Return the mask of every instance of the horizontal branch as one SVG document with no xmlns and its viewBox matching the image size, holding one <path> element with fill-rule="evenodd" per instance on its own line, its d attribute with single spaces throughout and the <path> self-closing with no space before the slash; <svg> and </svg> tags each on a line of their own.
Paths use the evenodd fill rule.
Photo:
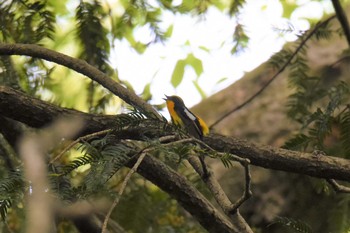
<svg viewBox="0 0 350 233">
<path fill-rule="evenodd" d="M 23 55 L 42 59 L 53 62 L 60 65 L 64 66 L 84 75 L 95 81 L 129 104 L 135 107 L 140 110 L 146 111 L 151 114 L 153 114 L 158 117 L 161 116 L 154 110 L 152 106 L 147 103 L 140 98 L 134 93 L 128 90 L 105 74 L 85 61 L 80 59 L 74 58 L 58 52 L 37 45 L 31 44 L 6 44 L 0 43 L 0 55 Z"/>
<path fill-rule="evenodd" d="M 204 141 L 214 149 L 220 152 L 227 152 L 250 160 L 251 164 L 265 168 L 284 171 L 302 174 L 320 178 L 341 180 L 350 182 L 350 160 L 340 158 L 331 156 L 322 155 L 318 156 L 311 153 L 306 153 L 288 150 L 265 145 L 259 145 L 247 142 L 247 141 L 235 138 L 212 134 L 208 137 L 206 137 Z"/>
<path fill-rule="evenodd" d="M 110 116 L 84 113 L 76 110 L 64 108 L 60 108 L 55 105 L 46 102 L 36 98 L 34 98 L 24 93 L 6 86 L 0 86 L 0 115 L 23 123 L 34 128 L 40 128 L 49 124 L 59 117 L 70 117 L 72 116 L 81 118 L 85 122 L 85 126 L 80 135 L 91 133 L 109 128 L 115 123 L 115 116 Z"/>
<path fill-rule="evenodd" d="M 203 140 L 212 148 L 220 152 L 228 152 L 250 160 L 251 164 L 265 168 L 297 173 L 321 178 L 341 180 L 350 182 L 350 161 L 348 160 L 331 156 L 316 156 L 310 153 L 305 153 L 294 151 L 263 145 L 258 145 L 239 139 L 224 136 L 212 134 Z M 51 122 L 57 116 L 68 113 L 74 115 L 80 116 L 86 122 L 84 132 L 90 132 L 103 130 L 109 127 L 113 124 L 113 116 L 96 115 L 83 113 L 73 110 L 61 108 L 37 99 L 31 97 L 23 93 L 19 92 L 7 87 L 0 87 L 0 115 L 16 120 L 33 127 L 40 127 Z M 138 129 L 126 130 L 123 136 L 136 139 L 137 137 L 142 138 L 142 132 L 151 130 L 149 125 L 145 129 L 141 127 Z M 154 131 L 159 131 L 156 125 Z"/>
</svg>

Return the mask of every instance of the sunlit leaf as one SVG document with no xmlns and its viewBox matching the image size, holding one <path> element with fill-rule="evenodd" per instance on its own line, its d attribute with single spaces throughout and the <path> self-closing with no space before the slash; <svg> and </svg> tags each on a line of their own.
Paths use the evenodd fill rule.
<svg viewBox="0 0 350 233">
<path fill-rule="evenodd" d="M 203 73 L 203 68 L 202 61 L 193 55 L 193 53 L 189 53 L 187 57 L 185 61 L 186 61 L 186 63 L 190 65 L 195 71 L 198 77 L 199 76 Z"/>
<path fill-rule="evenodd" d="M 296 2 L 297 1 L 280 1 L 281 5 L 282 3 L 283 9 L 283 14 L 282 16 L 286 18 L 290 18 L 291 16 L 291 15 L 298 6 Z"/>
<path fill-rule="evenodd" d="M 203 46 L 199 46 L 198 48 L 204 51 L 209 53 L 210 51 L 207 47 Z"/>
<path fill-rule="evenodd" d="M 175 88 L 182 82 L 184 74 L 184 71 L 186 63 L 184 60 L 178 60 L 175 66 L 171 79 L 171 83 L 174 88 Z"/>
<path fill-rule="evenodd" d="M 142 94 L 142 98 L 147 101 L 148 101 L 152 98 L 152 94 L 150 90 L 151 86 L 151 83 L 147 83 L 149 84 L 146 84 L 143 90 Z"/>
<path fill-rule="evenodd" d="M 207 97 L 204 91 L 200 86 L 197 80 L 194 80 L 193 83 L 195 87 L 201 96 L 202 100 L 203 99 Z"/>
<path fill-rule="evenodd" d="M 172 25 L 174 24 L 170 25 L 167 29 L 164 34 L 165 37 L 170 37 L 172 35 L 173 31 L 173 29 L 174 25 Z"/>
<path fill-rule="evenodd" d="M 219 84 L 227 80 L 229 78 L 226 77 L 224 77 L 220 79 L 215 83 L 218 84 Z"/>
</svg>

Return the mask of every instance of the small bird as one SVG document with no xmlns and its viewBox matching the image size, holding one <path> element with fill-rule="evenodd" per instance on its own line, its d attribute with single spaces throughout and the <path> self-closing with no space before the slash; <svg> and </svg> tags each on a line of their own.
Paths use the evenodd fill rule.
<svg viewBox="0 0 350 233">
<path fill-rule="evenodd" d="M 192 136 L 200 140 L 202 140 L 204 136 L 209 134 L 209 129 L 205 122 L 199 117 L 192 113 L 185 105 L 183 100 L 179 97 L 174 95 L 170 96 L 164 95 L 167 97 L 163 99 L 166 101 L 167 108 L 171 117 L 172 122 L 176 125 L 182 127 Z M 207 167 L 204 161 L 204 155 L 199 156 L 200 161 L 202 165 L 203 173 L 203 178 L 206 179 L 209 175 Z"/>
<path fill-rule="evenodd" d="M 209 129 L 205 122 L 199 117 L 194 114 L 185 106 L 184 102 L 180 97 L 173 95 L 174 96 L 170 96 L 164 95 L 167 97 L 163 99 L 166 101 L 167 108 L 171 117 L 172 122 L 176 125 L 185 128 L 190 135 L 198 139 L 202 140 L 205 135 L 209 134 Z"/>
</svg>

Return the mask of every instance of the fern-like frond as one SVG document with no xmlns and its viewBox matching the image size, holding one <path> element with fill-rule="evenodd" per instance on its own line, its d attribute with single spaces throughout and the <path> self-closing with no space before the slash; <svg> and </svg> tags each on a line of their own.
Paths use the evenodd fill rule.
<svg viewBox="0 0 350 233">
<path fill-rule="evenodd" d="M 119 131 L 127 127 L 135 127 L 140 125 L 147 120 L 147 117 L 143 114 L 136 110 L 126 114 L 120 114 L 116 116 L 115 121 L 115 128 L 113 128 L 117 131 Z"/>
<path fill-rule="evenodd" d="M 230 15 L 234 15 L 239 12 L 240 9 L 242 8 L 246 1 L 244 0 L 235 0 L 234 2 L 233 0 L 230 6 L 229 11 Z"/>
<path fill-rule="evenodd" d="M 319 26 L 317 32 L 316 30 L 313 36 L 317 40 L 322 40 L 322 39 L 326 40 L 330 40 L 334 33 L 335 33 L 331 28 L 330 30 L 329 22 L 331 21 L 325 21 L 327 22 L 323 22 L 321 26 Z M 312 27 L 314 27 L 313 25 Z"/>
<path fill-rule="evenodd" d="M 109 42 L 107 38 L 107 31 L 102 25 L 101 21 L 106 15 L 103 10 L 99 2 L 95 0 L 91 3 L 85 1 L 81 1 L 77 8 L 76 15 L 76 19 L 78 23 L 78 36 L 83 46 L 83 51 L 81 57 L 89 63 L 104 72 L 110 71 L 108 63 L 107 63 L 109 54 L 110 46 Z"/>
<path fill-rule="evenodd" d="M 7 213 L 9 208 L 11 208 L 12 204 L 11 200 L 9 199 L 4 199 L 0 200 L 0 214 L 3 221 L 7 220 L 6 219 Z"/>
<path fill-rule="evenodd" d="M 11 172 L 8 177 L 1 180 L 0 183 L 0 195 L 5 194 L 14 193 L 22 189 L 24 184 L 21 173 L 19 172 Z"/>
<path fill-rule="evenodd" d="M 300 220 L 297 220 L 285 217 L 277 217 L 273 223 L 269 225 L 277 224 L 287 228 L 295 232 L 302 233 L 311 233 L 313 232 L 312 229 L 307 223 Z"/>
<path fill-rule="evenodd" d="M 62 168 L 63 174 L 67 174 L 74 170 L 75 169 L 80 167 L 84 165 L 90 164 L 102 157 L 102 155 L 98 149 L 93 146 L 89 143 L 88 142 L 84 142 L 80 147 L 83 153 L 84 153 L 83 156 L 80 157 L 74 160 L 67 165 Z"/>
<path fill-rule="evenodd" d="M 18 200 L 22 198 L 24 186 L 24 182 L 22 178 L 22 176 L 20 172 L 11 172 L 8 177 L 1 180 L 0 181 L 0 213 L 2 220 L 5 220 L 9 208 L 11 208 L 13 202 L 18 202 Z"/>
<path fill-rule="evenodd" d="M 232 163 L 232 158 L 231 158 L 232 156 L 230 154 L 226 153 L 224 155 L 223 153 L 220 157 L 220 159 L 223 164 L 226 168 L 229 168 L 233 166 Z"/>
<path fill-rule="evenodd" d="M 52 39 L 54 31 L 55 18 L 53 14 L 46 5 L 48 3 L 45 1 L 31 1 L 25 0 L 17 1 L 13 0 L 10 5 L 8 1 L 0 1 L 0 40 L 8 42 L 34 43 L 32 44 L 39 43 L 42 39 L 47 38 Z"/>
<path fill-rule="evenodd" d="M 347 111 L 343 113 L 340 120 L 341 128 L 341 142 L 344 148 L 346 154 L 349 159 L 350 155 L 350 111 L 348 107 L 347 110 Z"/>
<path fill-rule="evenodd" d="M 293 53 L 290 49 L 282 49 L 282 50 L 274 54 L 269 60 L 269 65 L 276 69 L 279 69 L 289 60 Z"/>
<path fill-rule="evenodd" d="M 296 135 L 287 141 L 285 143 L 282 148 L 288 149 L 291 150 L 297 150 L 302 151 L 306 149 L 310 143 L 311 141 L 310 137 L 309 137 L 304 134 L 301 133 Z"/>
</svg>

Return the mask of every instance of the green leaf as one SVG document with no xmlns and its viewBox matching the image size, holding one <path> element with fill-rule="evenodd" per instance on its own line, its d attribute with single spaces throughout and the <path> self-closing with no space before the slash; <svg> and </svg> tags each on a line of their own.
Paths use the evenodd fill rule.
<svg viewBox="0 0 350 233">
<path fill-rule="evenodd" d="M 289 18 L 288 19 L 292 16 L 291 15 L 298 6 L 295 1 L 281 1 L 281 3 L 283 7 L 283 15 L 281 15 L 285 18 Z"/>
<path fill-rule="evenodd" d="M 194 80 L 193 83 L 195 87 L 201 96 L 202 99 L 206 98 L 206 95 L 204 91 L 200 86 L 197 80 Z"/>
<path fill-rule="evenodd" d="M 146 84 L 143 90 L 142 94 L 142 98 L 146 101 L 150 100 L 152 97 L 151 90 L 150 92 L 151 83 L 147 83 L 149 84 Z"/>
<path fill-rule="evenodd" d="M 226 77 L 224 77 L 222 78 L 215 83 L 218 84 L 219 84 L 227 80 L 229 78 Z"/>
<path fill-rule="evenodd" d="M 186 64 L 185 60 L 178 60 L 175 66 L 171 79 L 171 83 L 175 89 L 180 83 L 181 83 L 183 79 L 185 66 Z"/>
<path fill-rule="evenodd" d="M 187 57 L 185 61 L 186 61 L 186 63 L 190 65 L 195 71 L 198 77 L 199 76 L 203 73 L 203 68 L 202 61 L 193 55 L 193 53 L 189 53 Z"/>
<path fill-rule="evenodd" d="M 164 35 L 166 38 L 171 37 L 172 33 L 173 33 L 173 29 L 174 25 L 173 24 L 169 26 L 165 32 Z"/>
</svg>

